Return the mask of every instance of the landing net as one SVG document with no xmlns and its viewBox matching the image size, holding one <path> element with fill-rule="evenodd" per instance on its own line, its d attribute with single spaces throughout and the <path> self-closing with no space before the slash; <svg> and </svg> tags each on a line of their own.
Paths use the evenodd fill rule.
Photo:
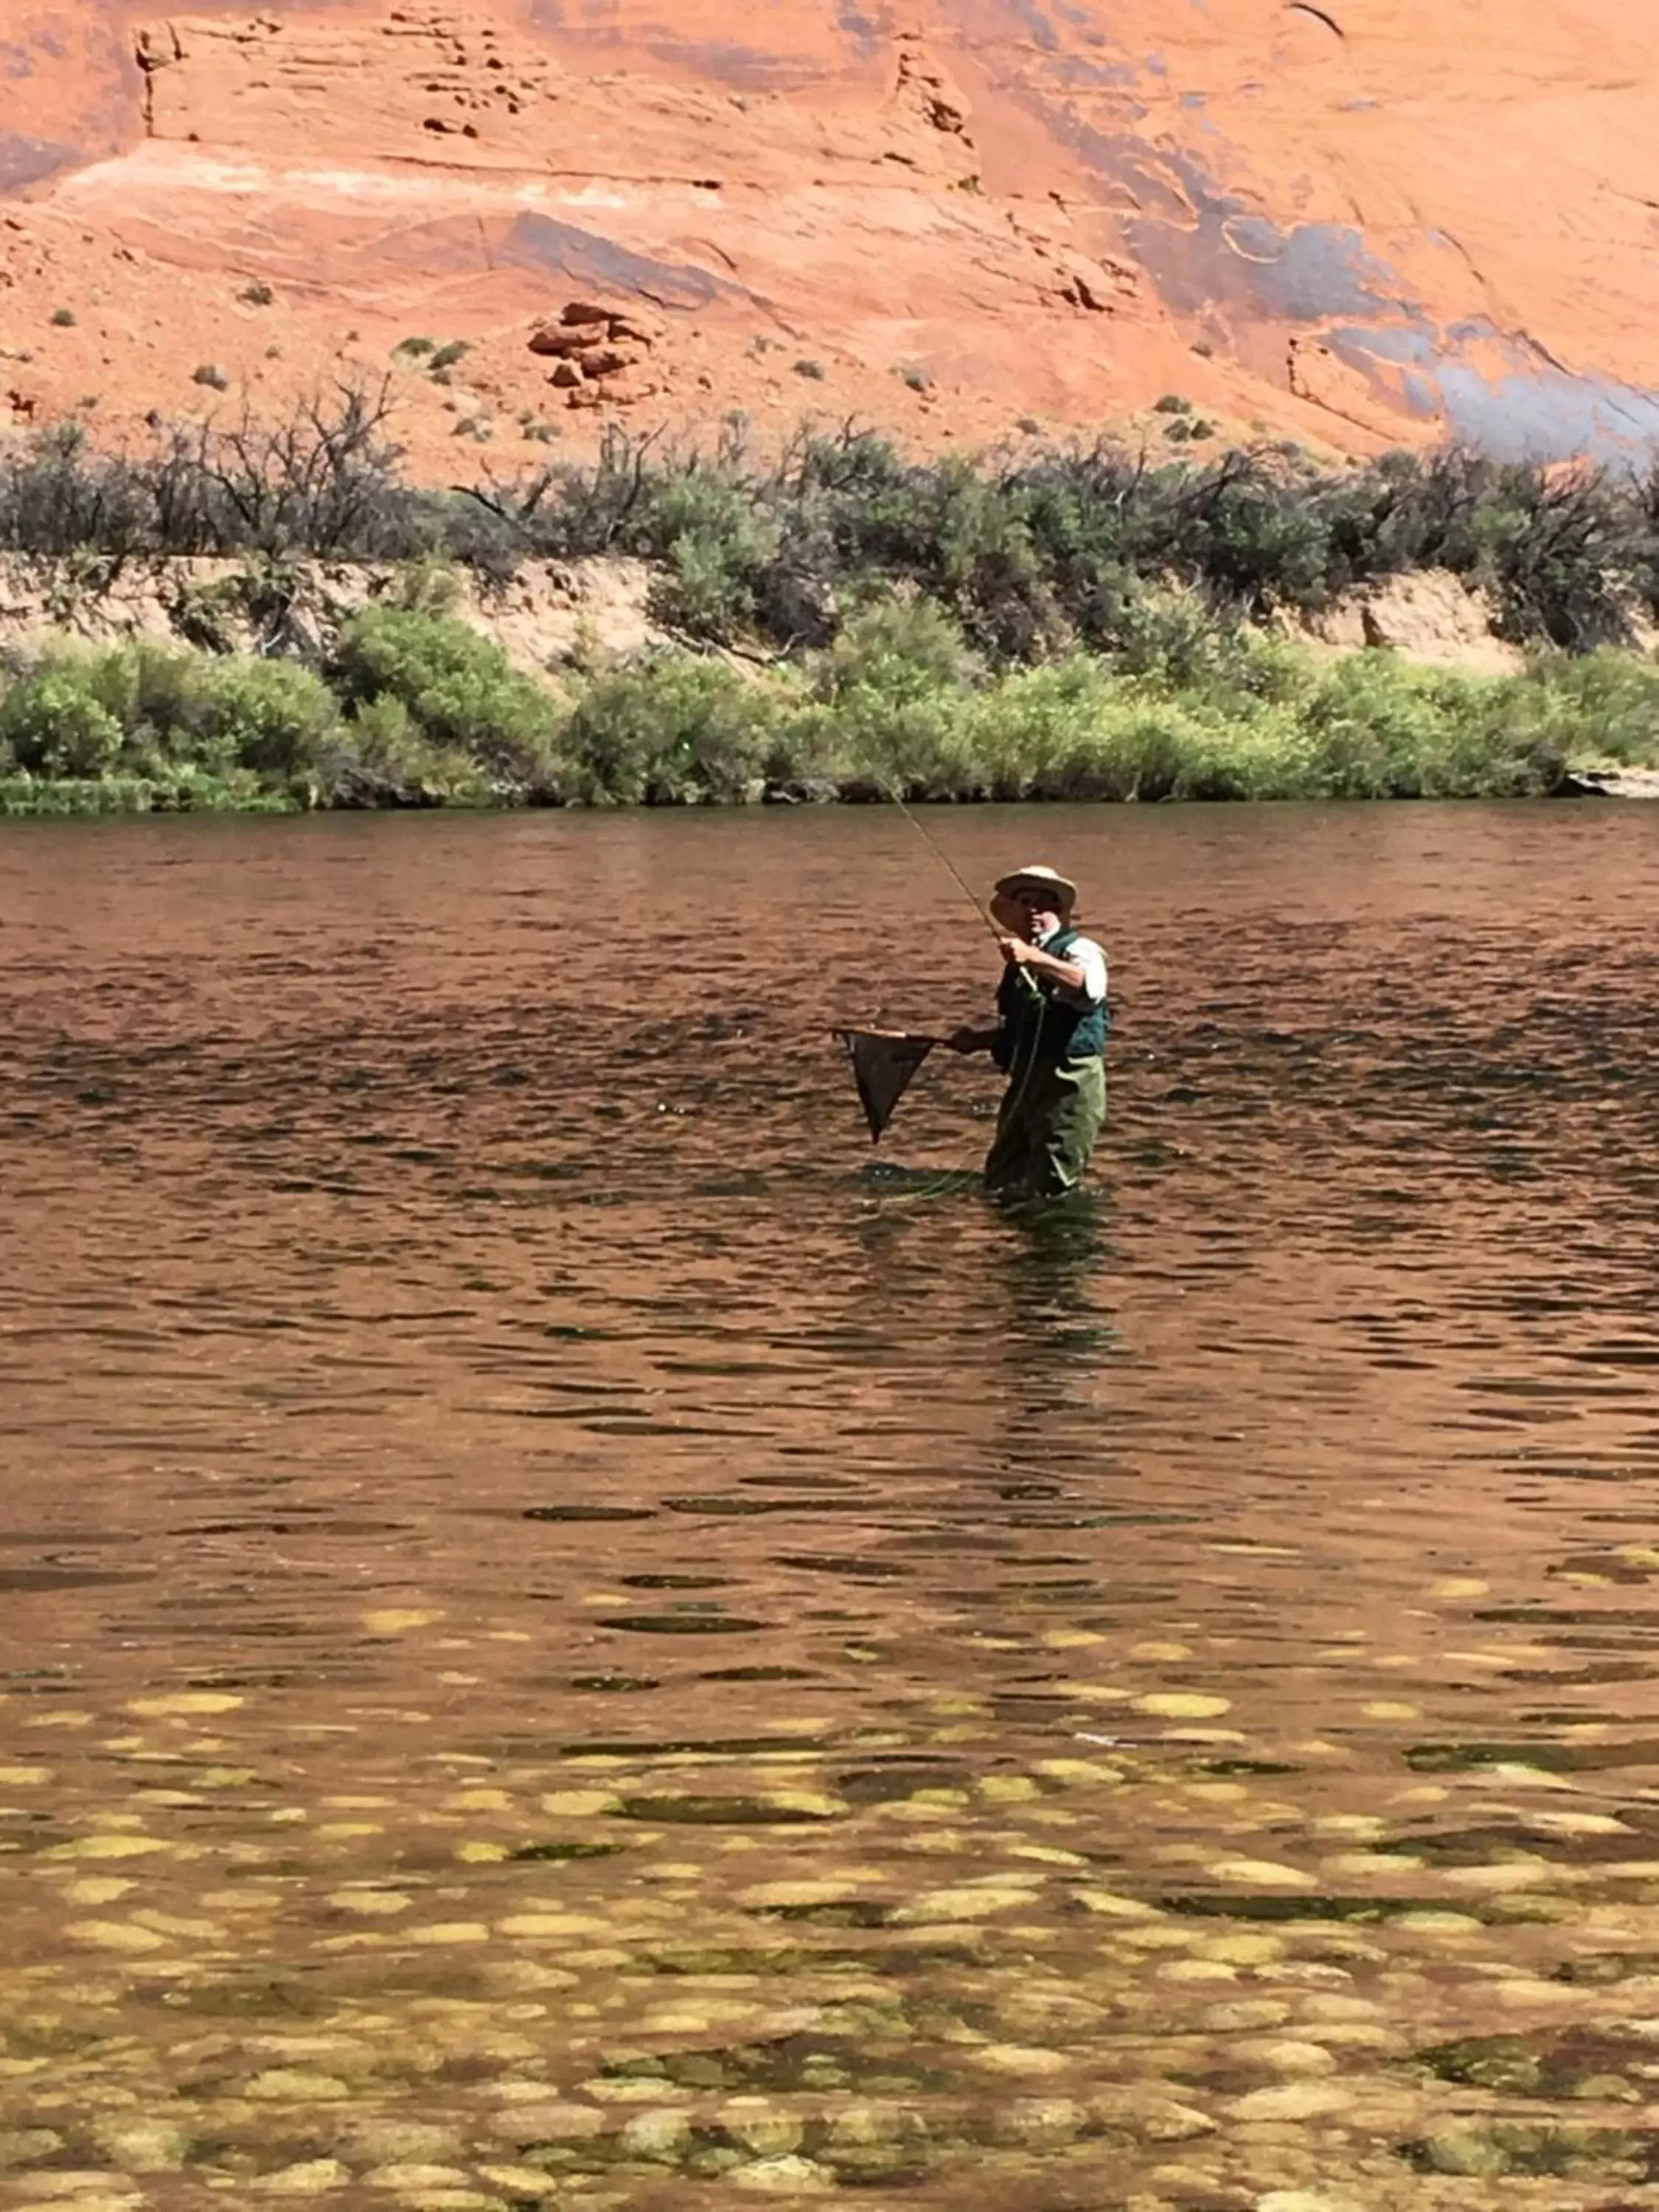
<svg viewBox="0 0 1659 2212">
<path fill-rule="evenodd" d="M 896 1031 L 838 1030 L 833 1032 L 848 1052 L 860 1097 L 870 1128 L 872 1145 L 879 1142 L 906 1088 L 939 1040 L 933 1036 Z"/>
</svg>

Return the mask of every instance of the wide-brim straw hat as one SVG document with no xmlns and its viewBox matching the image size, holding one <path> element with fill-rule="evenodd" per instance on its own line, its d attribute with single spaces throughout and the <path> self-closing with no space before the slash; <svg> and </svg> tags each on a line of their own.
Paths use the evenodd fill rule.
<svg viewBox="0 0 1659 2212">
<path fill-rule="evenodd" d="M 1039 864 L 1022 868 L 1000 878 L 994 886 L 995 903 L 1005 902 L 1022 889 L 1031 888 L 1054 894 L 1062 921 L 1068 919 L 1079 895 L 1076 884 L 1051 867 Z"/>
</svg>

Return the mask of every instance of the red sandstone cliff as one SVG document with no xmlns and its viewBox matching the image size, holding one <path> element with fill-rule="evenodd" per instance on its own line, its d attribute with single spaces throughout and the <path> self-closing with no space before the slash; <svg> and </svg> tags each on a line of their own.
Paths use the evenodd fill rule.
<svg viewBox="0 0 1659 2212">
<path fill-rule="evenodd" d="M 873 0 L 715 9 L 708 0 L 434 5 L 426 0 L 152 9 L 130 0 L 0 0 L 0 426 L 79 407 L 116 430 L 149 412 L 281 403 L 324 376 L 397 375 L 403 428 L 425 474 L 476 476 L 481 444 L 501 464 L 587 443 L 605 420 L 704 425 L 740 408 L 767 434 L 813 414 L 883 422 L 929 444 L 1120 422 L 1176 391 L 1219 426 L 1361 451 L 1455 434 L 1508 451 L 1556 454 L 1659 435 L 1659 15 L 1607 0 L 1123 0 L 1060 8 L 1033 0 L 932 0 L 894 13 Z M 394 354 L 410 337 L 469 348 L 434 380 L 428 356 Z M 580 346 L 559 339 L 571 302 L 609 311 Z"/>
</svg>

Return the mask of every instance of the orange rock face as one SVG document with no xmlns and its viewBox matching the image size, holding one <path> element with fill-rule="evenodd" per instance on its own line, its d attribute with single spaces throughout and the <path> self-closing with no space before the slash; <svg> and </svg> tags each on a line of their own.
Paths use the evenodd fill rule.
<svg viewBox="0 0 1659 2212">
<path fill-rule="evenodd" d="M 856 0 L 836 10 L 787 0 L 739 14 L 702 0 L 617 0 L 602 13 L 544 0 L 449 6 L 416 0 L 152 9 L 129 0 L 0 0 L 0 313 L 6 416 L 22 426 L 77 407 L 118 433 L 148 415 L 275 407 L 321 383 L 390 376 L 414 467 L 453 477 L 459 434 L 514 464 L 591 443 L 616 405 L 636 425 L 693 431 L 740 410 L 765 441 L 808 416 L 876 422 L 927 446 L 1128 424 L 1163 435 L 1152 401 L 1177 391 L 1222 429 L 1358 452 L 1455 434 L 1517 455 L 1637 447 L 1658 435 L 1659 14 L 1598 0 L 928 0 L 901 15 Z M 531 346 L 576 303 L 592 306 L 603 344 Z"/>
</svg>

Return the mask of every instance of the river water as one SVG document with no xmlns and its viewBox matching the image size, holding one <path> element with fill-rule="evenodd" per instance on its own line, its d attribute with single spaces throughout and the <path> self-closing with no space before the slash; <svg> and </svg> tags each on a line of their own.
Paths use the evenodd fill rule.
<svg viewBox="0 0 1659 2212">
<path fill-rule="evenodd" d="M 1079 873 L 1113 963 L 1112 1117 L 1091 1197 L 1060 1209 L 999 1212 L 970 1186 L 995 1099 L 984 1065 L 930 1061 L 873 1161 L 832 1023 L 955 1023 L 983 1014 L 995 951 L 921 841 L 885 811 L 16 826 L 0 837 L 0 2202 L 104 2212 L 314 2200 L 332 2208 L 714 2207 L 848 2192 L 873 2212 L 1389 2212 L 1431 2206 L 1633 2207 L 1659 2179 L 1659 809 L 962 811 L 929 819 L 970 879 L 1042 857 Z"/>
</svg>

